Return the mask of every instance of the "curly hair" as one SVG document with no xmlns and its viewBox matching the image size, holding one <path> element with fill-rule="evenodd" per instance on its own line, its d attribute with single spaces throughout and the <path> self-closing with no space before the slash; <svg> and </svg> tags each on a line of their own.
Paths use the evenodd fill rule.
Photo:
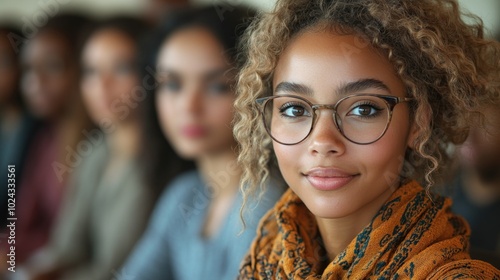
<svg viewBox="0 0 500 280">
<path fill-rule="evenodd" d="M 414 98 L 411 108 L 411 118 L 419 133 L 413 144 L 414 149 L 408 149 L 405 158 L 405 165 L 410 164 L 410 171 L 404 177 L 416 179 L 429 188 L 438 179 L 441 172 L 451 158 L 447 151 L 451 144 L 459 144 L 465 140 L 473 116 L 477 116 L 481 106 L 498 98 L 500 82 L 500 43 L 484 38 L 482 21 L 476 16 L 462 13 L 456 0 L 422 0 L 417 3 L 413 0 L 278 0 L 273 12 L 261 14 L 248 29 L 241 48 L 247 59 L 239 74 L 237 96 L 235 107 L 237 112 L 235 121 L 234 134 L 240 146 L 239 160 L 244 169 L 242 187 L 246 198 L 265 186 L 264 182 L 269 175 L 269 167 L 276 163 L 272 150 L 271 140 L 263 127 L 255 99 L 272 94 L 272 77 L 280 55 L 294 36 L 319 24 L 325 24 L 341 34 L 355 34 L 361 36 L 388 58 L 406 87 L 407 95 Z M 468 25 L 462 17 L 470 18 L 474 22 Z"/>
</svg>

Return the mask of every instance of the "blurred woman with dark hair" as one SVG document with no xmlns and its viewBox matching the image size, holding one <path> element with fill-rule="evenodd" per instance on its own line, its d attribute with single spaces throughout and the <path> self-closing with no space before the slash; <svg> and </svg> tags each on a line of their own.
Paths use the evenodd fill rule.
<svg viewBox="0 0 500 280">
<path fill-rule="evenodd" d="M 158 84 L 149 100 L 150 131 L 162 132 L 179 155 L 195 162 L 196 170 L 179 175 L 166 189 L 158 201 L 150 225 L 120 274 L 123 279 L 199 279 L 234 279 L 237 275 L 239 263 L 247 250 L 254 235 L 258 221 L 284 191 L 276 180 L 265 182 L 269 188 L 260 204 L 251 205 L 253 217 L 244 213 L 248 227 L 241 235 L 240 210 L 243 198 L 239 192 L 241 168 L 237 163 L 237 145 L 232 134 L 232 128 L 235 74 L 238 63 L 235 47 L 249 17 L 249 11 L 234 7 L 223 15 L 223 20 L 212 6 L 204 9 L 189 10 L 171 15 L 149 41 L 151 49 L 144 52 L 150 56 L 146 70 L 154 71 Z"/>
</svg>

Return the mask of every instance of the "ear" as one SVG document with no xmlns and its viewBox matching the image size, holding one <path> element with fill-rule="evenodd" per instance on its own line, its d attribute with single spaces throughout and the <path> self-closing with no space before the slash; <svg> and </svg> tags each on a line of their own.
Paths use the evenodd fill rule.
<svg viewBox="0 0 500 280">
<path fill-rule="evenodd" d="M 415 147 L 415 139 L 416 141 L 418 134 L 419 136 L 419 130 L 417 126 L 414 122 L 411 122 L 411 125 L 407 139 L 407 145 L 410 149 L 414 149 Z"/>
</svg>

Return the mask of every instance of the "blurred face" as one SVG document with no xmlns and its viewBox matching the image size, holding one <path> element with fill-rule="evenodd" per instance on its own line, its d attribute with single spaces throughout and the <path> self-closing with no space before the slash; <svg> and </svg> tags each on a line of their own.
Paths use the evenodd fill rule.
<svg viewBox="0 0 500 280">
<path fill-rule="evenodd" d="M 500 178 L 500 116 L 496 106 L 490 106 L 482 110 L 485 116 L 484 123 L 482 126 L 475 126 L 471 128 L 468 138 L 465 143 L 461 146 L 460 150 L 462 157 L 463 164 L 469 168 L 473 169 L 478 174 L 480 179 L 485 183 L 492 182 Z"/>
<path fill-rule="evenodd" d="M 233 109 L 234 93 L 231 88 L 234 76 L 227 72 L 231 67 L 224 55 L 224 48 L 211 33 L 201 28 L 191 28 L 179 31 L 167 39 L 161 48 L 157 63 L 159 87 L 156 96 L 156 104 L 162 129 L 169 140 L 180 155 L 188 158 L 195 159 L 204 155 L 217 153 L 228 150 L 235 146 L 231 124 L 233 116 Z"/>
<path fill-rule="evenodd" d="M 273 147 L 276 154 L 281 172 L 292 190 L 299 196 L 311 212 L 317 217 L 330 219 L 348 217 L 354 218 L 364 213 L 377 211 L 392 193 L 399 182 L 399 174 L 402 167 L 404 155 L 410 140 L 410 125 L 408 104 L 403 103 L 395 106 L 391 122 L 384 136 L 372 144 L 361 145 L 350 142 L 336 128 L 331 109 L 319 110 L 316 123 L 311 133 L 304 141 L 294 145 L 282 145 L 273 140 Z M 323 31 L 309 31 L 298 35 L 288 46 L 280 58 L 273 79 L 274 95 L 290 94 L 302 97 L 314 104 L 334 104 L 342 98 L 354 94 L 369 94 L 405 97 L 405 87 L 389 62 L 385 57 L 370 46 L 358 47 L 361 39 L 353 35 L 338 35 L 329 30 Z M 362 115 L 374 116 L 384 113 L 385 108 L 378 108 L 368 103 L 361 103 L 350 106 L 349 113 L 353 118 Z M 304 115 L 294 104 L 284 104 L 283 114 Z M 276 89 L 279 84 L 285 84 L 293 86 L 281 86 Z"/>
<path fill-rule="evenodd" d="M 99 124 L 104 120 L 110 120 L 113 122 L 123 121 L 129 118 L 130 114 L 132 108 L 124 108 L 131 96 L 134 92 L 134 88 L 139 85 L 139 80 L 135 64 L 136 50 L 134 42 L 126 35 L 118 30 L 114 29 L 105 29 L 93 35 L 87 42 L 84 47 L 82 56 L 83 72 L 81 84 L 83 99 L 89 114 L 95 123 Z"/>
<path fill-rule="evenodd" d="M 22 90 L 30 109 L 35 116 L 46 119 L 50 119 L 60 116 L 66 107 L 75 93 L 78 86 L 78 73 L 75 58 L 72 57 L 70 47 L 62 37 L 55 33 L 48 31 L 39 34 L 28 42 L 21 55 L 23 68 L 22 79 Z"/>
<path fill-rule="evenodd" d="M 12 99 L 17 87 L 19 75 L 19 71 L 18 64 L 15 52 L 10 42 L 8 37 L 8 33 L 0 32 L 0 104 L 4 104 Z"/>
</svg>

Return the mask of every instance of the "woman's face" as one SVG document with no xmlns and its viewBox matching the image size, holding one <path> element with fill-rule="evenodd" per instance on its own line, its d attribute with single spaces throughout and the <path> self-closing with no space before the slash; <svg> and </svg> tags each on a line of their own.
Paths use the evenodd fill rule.
<svg viewBox="0 0 500 280">
<path fill-rule="evenodd" d="M 208 31 L 202 28 L 188 28 L 175 33 L 166 40 L 161 47 L 157 63 L 157 77 L 159 84 L 156 95 L 156 104 L 162 129 L 173 146 L 180 155 L 187 158 L 194 159 L 207 155 L 220 153 L 234 148 L 235 142 L 232 132 L 232 126 L 234 93 L 232 89 L 234 74 L 227 71 L 232 68 L 224 53 L 224 49 L 220 42 Z"/>
<path fill-rule="evenodd" d="M 397 186 L 406 150 L 414 133 L 410 125 L 408 105 L 404 103 L 396 106 L 393 113 L 392 120 L 384 136 L 376 142 L 366 145 L 353 144 L 340 134 L 335 125 L 332 110 L 319 110 L 317 121 L 311 134 L 300 144 L 286 146 L 273 141 L 273 147 L 276 154 L 281 172 L 292 190 L 296 193 L 315 216 L 322 218 L 334 218 L 353 217 L 378 210 Z M 358 37 L 353 35 L 338 35 L 329 30 L 322 31 L 307 31 L 294 38 L 280 57 L 273 80 L 274 95 L 289 94 L 297 95 L 305 98 L 314 104 L 334 104 L 344 96 L 365 93 L 405 97 L 405 88 L 390 62 L 381 54 Z M 282 83 L 291 83 L 297 85 L 276 91 L 276 86 Z"/>
<path fill-rule="evenodd" d="M 83 72 L 81 86 L 84 103 L 93 121 L 97 124 L 110 121 L 115 122 L 123 121 L 128 119 L 132 111 L 137 105 L 129 102 L 135 102 L 133 98 L 134 91 L 139 84 L 139 79 L 135 63 L 136 59 L 136 49 L 134 41 L 128 36 L 119 30 L 110 28 L 99 31 L 90 37 L 84 47 L 82 57 Z"/>
<path fill-rule="evenodd" d="M 6 32 L 0 32 L 0 104 L 11 101 L 14 96 L 17 92 L 16 91 L 18 83 L 19 73 L 19 69 L 15 51 L 9 40 L 8 33 Z"/>
<path fill-rule="evenodd" d="M 78 87 L 78 73 L 77 64 L 68 43 L 57 33 L 46 31 L 37 35 L 28 42 L 21 55 L 21 62 L 23 67 L 22 80 L 22 90 L 28 105 L 31 111 L 35 116 L 46 119 L 57 118 L 65 110 Z"/>
</svg>

